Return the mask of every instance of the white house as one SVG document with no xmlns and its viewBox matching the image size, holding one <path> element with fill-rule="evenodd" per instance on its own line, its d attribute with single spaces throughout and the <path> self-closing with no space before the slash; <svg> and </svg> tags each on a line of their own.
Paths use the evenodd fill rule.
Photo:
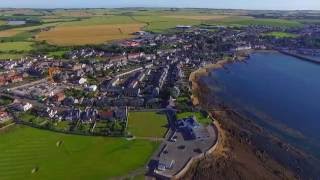
<svg viewBox="0 0 320 180">
<path fill-rule="evenodd" d="M 80 85 L 86 83 L 87 81 L 87 79 L 85 78 L 80 78 L 78 82 Z"/>
<path fill-rule="evenodd" d="M 33 105 L 27 102 L 28 103 L 22 103 L 17 105 L 17 110 L 24 111 L 25 112 L 29 110 L 33 107 Z"/>
</svg>

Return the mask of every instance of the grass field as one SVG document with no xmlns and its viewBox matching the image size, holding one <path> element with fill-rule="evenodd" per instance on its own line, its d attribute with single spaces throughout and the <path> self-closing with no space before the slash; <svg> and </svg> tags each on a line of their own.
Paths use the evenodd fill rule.
<svg viewBox="0 0 320 180">
<path fill-rule="evenodd" d="M 75 45 L 96 44 L 100 44 L 105 42 L 110 41 L 128 38 L 132 37 L 132 33 L 140 30 L 143 24 L 115 24 L 111 25 L 101 25 L 81 26 L 57 27 L 51 30 L 39 33 L 36 38 L 37 40 L 41 41 L 46 40 L 49 44 L 64 45 Z"/>
<path fill-rule="evenodd" d="M 32 48 L 33 42 L 7 42 L 3 43 L 0 43 L 0 50 L 1 52 L 18 51 L 27 51 L 25 52 L 32 50 Z"/>
<path fill-rule="evenodd" d="M 299 22 L 294 20 L 276 19 L 263 19 L 255 18 L 248 16 L 234 16 L 236 17 L 232 17 L 221 19 L 209 20 L 204 23 L 208 24 L 212 24 L 230 26 L 238 26 L 257 25 L 267 25 L 271 26 L 288 27 L 295 27 L 303 25 Z"/>
<path fill-rule="evenodd" d="M 0 27 L 2 25 L 6 25 L 8 23 L 6 21 L 0 20 Z"/>
<path fill-rule="evenodd" d="M 48 180 L 67 180 L 72 179 L 83 180 L 87 180 L 91 179 L 100 180 L 126 175 L 135 170 L 144 166 L 153 152 L 159 145 L 151 141 L 137 140 L 128 141 L 124 139 L 116 138 L 92 137 L 61 134 L 22 126 L 16 126 L 5 132 L 0 132 L 0 180 L 17 180 L 22 179 L 27 180 L 31 179 Z"/>
<path fill-rule="evenodd" d="M 294 38 L 298 36 L 295 34 L 283 32 L 271 32 L 264 35 L 266 35 L 273 36 L 277 38 Z"/>
<path fill-rule="evenodd" d="M 26 54 L 21 53 L 17 54 L 5 53 L 0 53 L 0 60 L 7 59 L 19 59 L 25 56 Z"/>
<path fill-rule="evenodd" d="M 195 116 L 197 120 L 200 124 L 207 125 L 211 123 L 213 121 L 209 118 L 204 116 L 199 112 L 184 112 L 182 113 L 178 113 L 177 115 L 177 119 L 179 119 L 186 118 L 191 116 Z"/>
<path fill-rule="evenodd" d="M 34 26 L 26 27 L 15 28 L 6 30 L 0 31 L 0 37 L 11 37 L 21 33 L 25 33 L 26 32 L 35 30 L 44 28 L 58 25 L 59 24 L 61 23 L 46 23 L 46 24 Z"/>
<path fill-rule="evenodd" d="M 130 112 L 129 115 L 128 131 L 133 135 L 139 137 L 162 137 L 164 136 L 166 131 L 167 131 L 167 124 L 168 124 L 166 116 L 163 114 L 158 114 L 155 112 Z"/>
<path fill-rule="evenodd" d="M 162 16 L 164 17 L 175 18 L 180 19 L 184 19 L 201 20 L 222 20 L 231 16 L 219 15 L 169 15 L 167 16 Z"/>
</svg>

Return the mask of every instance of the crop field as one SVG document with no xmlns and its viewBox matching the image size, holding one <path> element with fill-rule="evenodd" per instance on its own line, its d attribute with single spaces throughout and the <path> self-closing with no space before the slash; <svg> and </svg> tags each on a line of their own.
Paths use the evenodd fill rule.
<svg viewBox="0 0 320 180">
<path fill-rule="evenodd" d="M 167 131 L 167 124 L 168 124 L 166 116 L 163 114 L 159 114 L 155 112 L 130 112 L 129 114 L 128 127 L 128 131 L 133 135 L 139 137 L 159 137 L 159 138 L 164 136 L 166 131 Z"/>
<path fill-rule="evenodd" d="M 32 50 L 32 48 L 33 42 L 3 42 L 5 43 L 0 43 L 0 50 L 1 52 L 18 51 L 28 51 Z"/>
<path fill-rule="evenodd" d="M 131 172 L 144 166 L 153 152 L 157 149 L 158 144 L 154 142 L 142 140 L 134 140 L 130 141 L 119 138 L 94 137 L 84 136 L 68 135 L 22 126 L 13 126 L 5 132 L 0 132 L 0 174 L 1 180 L 14 180 L 23 179 L 27 180 L 31 179 L 40 180 L 44 179 L 51 180 L 59 179 L 63 180 L 72 179 L 93 179 L 98 180 L 109 179 L 112 177 L 117 177 L 124 176 Z"/>
<path fill-rule="evenodd" d="M 97 44 L 101 44 L 107 41 L 111 41 L 133 37 L 131 34 L 134 32 L 139 31 L 143 24 L 115 24 L 111 25 L 103 25 L 81 26 L 57 27 L 50 30 L 42 32 L 37 35 L 36 39 L 40 41 L 46 41 L 50 44 L 63 45 L 74 45 Z"/>
<path fill-rule="evenodd" d="M 58 25 L 60 23 L 46 23 L 46 24 L 34 26 L 26 27 L 14 28 L 6 30 L 4 30 L 0 31 L 0 38 L 3 37 L 11 37 L 21 33 L 25 33 L 26 32 L 35 30 L 44 28 Z"/>
</svg>

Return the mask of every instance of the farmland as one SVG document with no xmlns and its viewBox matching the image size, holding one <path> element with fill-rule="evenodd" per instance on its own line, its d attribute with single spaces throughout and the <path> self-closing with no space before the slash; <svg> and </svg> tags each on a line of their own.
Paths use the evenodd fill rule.
<svg viewBox="0 0 320 180">
<path fill-rule="evenodd" d="M 23 179 L 106 179 L 125 175 L 145 165 L 152 152 L 157 148 L 158 144 L 153 142 L 141 140 L 136 140 L 128 141 L 124 139 L 116 138 L 92 137 L 61 134 L 22 126 L 16 126 L 11 128 L 6 132 L 1 132 L 0 141 L 1 141 L 0 148 L 0 176 L 2 180 Z"/>
<path fill-rule="evenodd" d="M 21 19 L 26 18 L 36 19 L 40 22 L 36 25 L 28 24 L 21 27 L 11 27 L 0 30 L 0 41 L 5 42 L 19 42 L 17 45 L 21 44 L 20 42 L 32 42 L 43 41 L 49 44 L 57 46 L 81 46 L 91 44 L 96 45 L 134 37 L 131 33 L 141 30 L 157 33 L 163 33 L 172 32 L 172 29 L 178 25 L 193 25 L 191 26 L 205 25 L 243 26 L 252 24 L 257 25 L 283 26 L 290 27 L 301 26 L 301 21 L 280 19 L 255 18 L 244 12 L 225 12 L 217 10 L 206 10 L 184 9 L 178 10 L 156 9 L 146 9 L 142 11 L 135 9 L 82 9 L 67 10 L 60 9 L 49 11 L 35 11 L 31 10 L 8 10 L 9 17 Z M 0 58 L 19 58 L 27 54 L 30 50 L 30 46 L 22 46 L 12 47 L 10 48 L 16 51 L 26 51 L 25 53 L 19 54 L 4 52 L 0 53 Z M 5 16 L 0 21 L 0 27 L 4 27 L 6 22 Z M 25 16 L 14 17 L 15 12 L 21 12 Z M 52 56 L 61 57 L 61 53 L 55 54 L 49 54 L 53 52 L 45 52 Z M 33 46 L 32 50 L 37 51 L 37 46 Z"/>
<path fill-rule="evenodd" d="M 140 30 L 143 24 L 115 24 L 111 25 L 103 25 L 81 26 L 61 27 L 57 27 L 51 30 L 42 32 L 37 35 L 36 39 L 40 41 L 46 41 L 50 44 L 65 45 L 74 45 L 97 44 L 101 44 L 107 41 L 111 41 L 115 40 L 124 39 L 132 37 L 132 33 Z"/>
<path fill-rule="evenodd" d="M 165 133 L 167 130 L 167 120 L 165 115 L 163 114 L 159 114 L 155 112 L 130 112 L 129 114 L 129 118 L 128 123 L 129 123 L 128 127 L 128 131 L 133 135 L 139 137 L 163 137 Z"/>
</svg>

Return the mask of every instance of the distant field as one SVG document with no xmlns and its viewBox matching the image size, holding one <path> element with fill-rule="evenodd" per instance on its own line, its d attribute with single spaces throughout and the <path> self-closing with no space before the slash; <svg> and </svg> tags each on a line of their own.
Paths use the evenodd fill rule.
<svg viewBox="0 0 320 180">
<path fill-rule="evenodd" d="M 173 18 L 184 19 L 200 20 L 221 20 L 229 17 L 231 16 L 219 15 L 171 15 L 167 16 L 162 16 L 165 17 Z"/>
<path fill-rule="evenodd" d="M 33 42 L 6 42 L 4 43 L 0 43 L 0 50 L 1 52 L 18 51 L 28 51 L 32 50 L 32 46 Z"/>
<path fill-rule="evenodd" d="M 61 26 L 84 26 L 103 25 L 111 25 L 116 24 L 114 25 L 123 24 L 136 24 L 137 22 L 129 16 L 116 15 L 105 15 L 107 16 L 98 17 L 94 17 L 86 19 L 84 19 L 80 21 L 70 22 L 66 22 L 59 25 Z"/>
<path fill-rule="evenodd" d="M 298 36 L 295 34 L 283 32 L 271 32 L 269 33 L 264 34 L 266 35 L 273 36 L 277 38 L 294 38 Z"/>
<path fill-rule="evenodd" d="M 226 18 L 222 20 L 214 20 L 206 21 L 205 23 L 209 24 L 213 24 L 231 26 L 258 25 L 267 25 L 274 26 L 291 27 L 295 27 L 303 25 L 299 22 L 294 20 L 276 19 L 269 19 L 255 18 L 247 16 L 240 16 L 238 17 Z"/>
<path fill-rule="evenodd" d="M 0 25 L 4 25 L 8 23 L 7 22 L 2 20 L 0 20 Z"/>
<path fill-rule="evenodd" d="M 20 33 L 25 33 L 25 32 L 34 30 L 48 27 L 53 26 L 55 26 L 59 24 L 60 23 L 46 23 L 46 24 L 34 26 L 26 27 L 15 28 L 6 30 L 0 31 L 0 38 L 3 37 L 11 37 L 16 35 Z"/>
<path fill-rule="evenodd" d="M 162 137 L 164 136 L 166 131 L 167 131 L 167 124 L 168 124 L 166 116 L 163 114 L 158 114 L 155 112 L 130 112 L 129 114 L 128 131 L 133 135 L 139 137 Z"/>
<path fill-rule="evenodd" d="M 200 20 L 191 19 L 179 18 L 168 17 L 160 16 L 134 16 L 133 18 L 137 21 L 146 23 L 147 25 L 144 29 L 148 31 L 150 31 L 158 33 L 162 33 L 167 31 L 172 28 L 174 28 L 178 25 L 196 25 L 201 24 L 202 21 Z"/>
<path fill-rule="evenodd" d="M 114 24 L 112 25 L 102 25 L 82 26 L 60 27 L 53 28 L 53 29 L 39 33 L 36 37 L 36 40 L 41 41 L 46 40 L 49 44 L 64 45 L 75 45 L 96 44 L 100 44 L 109 41 L 124 39 L 133 37 L 131 34 L 134 32 L 139 31 L 144 24 Z"/>
<path fill-rule="evenodd" d="M 108 179 L 125 175 L 139 168 L 143 168 L 151 155 L 158 146 L 158 144 L 150 141 L 140 140 L 135 140 L 129 141 L 119 138 L 110 138 L 68 135 L 22 126 L 15 126 L 7 132 L 0 132 L 0 180 L 11 180 L 26 179 L 41 180 L 72 179 L 83 180 L 92 179 L 99 180 Z"/>
</svg>

